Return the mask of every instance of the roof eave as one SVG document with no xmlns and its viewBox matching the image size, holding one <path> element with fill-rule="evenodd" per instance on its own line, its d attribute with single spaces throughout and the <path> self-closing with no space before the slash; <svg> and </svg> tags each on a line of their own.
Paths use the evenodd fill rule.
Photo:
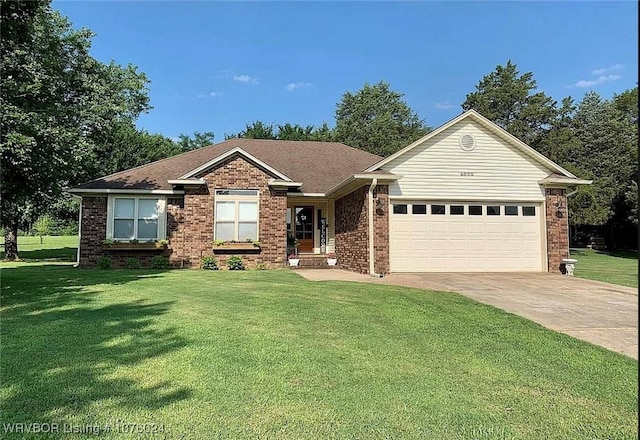
<svg viewBox="0 0 640 440">
<path fill-rule="evenodd" d="M 267 183 L 272 189 L 280 191 L 284 190 L 288 190 L 292 188 L 299 188 L 304 184 L 301 182 L 296 182 L 278 179 L 272 179 Z"/>
<path fill-rule="evenodd" d="M 537 183 L 546 187 L 556 186 L 557 187 L 567 187 L 581 185 L 589 185 L 593 183 L 593 180 L 588 180 L 576 178 L 554 177 L 548 177 L 541 180 Z"/>
<path fill-rule="evenodd" d="M 116 188 L 102 188 L 98 189 L 94 188 L 73 188 L 66 191 L 73 195 L 83 196 L 113 194 L 133 194 L 131 195 L 142 194 L 167 195 L 184 194 L 184 190 L 166 189 L 138 189 Z"/>
<path fill-rule="evenodd" d="M 204 180 L 200 179 L 169 179 L 171 180 L 167 180 L 167 181 L 170 185 L 177 186 L 199 186 L 207 184 Z"/>
<path fill-rule="evenodd" d="M 325 193 L 326 197 L 333 195 L 339 191 L 339 190 L 347 185 L 360 181 L 364 183 L 372 181 L 375 178 L 377 178 L 379 183 L 389 183 L 397 180 L 401 178 L 402 176 L 396 174 L 385 172 L 384 173 L 378 172 L 369 172 L 365 171 L 365 172 L 353 174 L 335 186 Z"/>
</svg>

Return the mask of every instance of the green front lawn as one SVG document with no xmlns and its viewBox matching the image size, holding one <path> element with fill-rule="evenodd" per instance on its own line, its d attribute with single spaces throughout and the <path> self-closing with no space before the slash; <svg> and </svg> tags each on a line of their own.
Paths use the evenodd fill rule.
<svg viewBox="0 0 640 440">
<path fill-rule="evenodd" d="M 571 258 L 577 259 L 574 275 L 578 277 L 611 283 L 631 287 L 638 287 L 638 252 L 614 252 L 610 253 L 587 249 L 571 249 Z"/>
<path fill-rule="evenodd" d="M 76 261 L 77 256 L 78 236 L 46 236 L 42 237 L 42 245 L 40 242 L 40 237 L 32 236 L 18 236 L 18 246 L 19 258 L 22 260 L 48 260 L 71 261 Z M 0 259 L 4 259 L 4 236 L 0 240 Z"/>
<path fill-rule="evenodd" d="M 71 269 L 69 265 L 2 263 L 2 342 L 0 403 L 2 422 L 57 422 L 72 425 L 132 423 L 163 423 L 168 438 L 252 438 L 321 439 L 329 438 L 540 439 L 596 438 L 634 439 L 638 436 L 638 361 L 545 329 L 534 323 L 457 295 L 389 286 L 339 282 L 310 283 L 291 271 L 206 272 L 193 270 L 155 271 L 103 271 Z M 112 431 L 100 438 L 124 438 Z"/>
</svg>

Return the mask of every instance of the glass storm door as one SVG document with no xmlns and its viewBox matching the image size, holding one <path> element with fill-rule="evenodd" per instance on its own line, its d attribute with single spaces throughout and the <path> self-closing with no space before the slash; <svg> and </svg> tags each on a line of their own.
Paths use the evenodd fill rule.
<svg viewBox="0 0 640 440">
<path fill-rule="evenodd" d="M 312 206 L 295 206 L 295 218 L 294 229 L 295 236 L 299 243 L 298 251 L 301 253 L 313 253 L 314 239 L 313 219 L 314 207 Z"/>
</svg>

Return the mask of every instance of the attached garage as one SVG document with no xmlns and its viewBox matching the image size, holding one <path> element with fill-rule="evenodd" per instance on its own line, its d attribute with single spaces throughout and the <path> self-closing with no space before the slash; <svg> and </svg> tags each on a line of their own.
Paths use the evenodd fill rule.
<svg viewBox="0 0 640 440">
<path fill-rule="evenodd" d="M 390 271 L 395 272 L 468 272 L 542 271 L 546 269 L 543 250 L 543 237 L 542 207 L 541 203 L 493 203 L 442 201 L 413 201 L 391 200 L 389 234 L 390 240 Z"/>
<path fill-rule="evenodd" d="M 591 183 L 576 177 L 473 110 L 469 110 L 365 171 L 385 172 L 397 177 L 388 185 L 388 197 L 384 211 L 388 212 L 388 266 L 390 272 L 475 272 L 560 271 L 569 254 L 568 239 L 567 196 L 574 187 Z"/>
</svg>

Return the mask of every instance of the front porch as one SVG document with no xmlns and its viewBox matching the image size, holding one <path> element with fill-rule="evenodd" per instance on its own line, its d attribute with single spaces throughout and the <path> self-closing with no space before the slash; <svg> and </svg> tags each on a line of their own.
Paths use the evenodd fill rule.
<svg viewBox="0 0 640 440">
<path fill-rule="evenodd" d="M 327 254 L 335 253 L 334 217 L 333 200 L 321 197 L 295 196 L 287 196 L 287 207 L 286 214 L 288 245 L 287 254 L 295 253 L 292 241 L 293 237 L 298 241 L 297 253 L 308 265 L 316 257 L 326 265 Z M 314 262 L 310 267 L 318 267 Z"/>
<path fill-rule="evenodd" d="M 331 269 L 338 268 L 338 265 L 331 266 L 327 263 L 327 259 L 330 257 L 326 254 L 299 254 L 298 256 L 299 262 L 297 266 L 288 266 L 289 268 L 294 269 Z"/>
</svg>

